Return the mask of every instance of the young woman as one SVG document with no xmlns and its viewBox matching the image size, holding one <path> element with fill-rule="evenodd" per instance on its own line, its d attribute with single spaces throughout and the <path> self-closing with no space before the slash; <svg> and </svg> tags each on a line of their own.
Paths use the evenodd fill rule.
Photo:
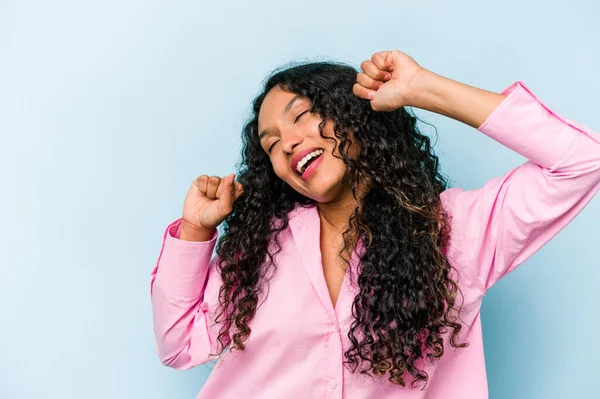
<svg viewBox="0 0 600 399">
<path fill-rule="evenodd" d="M 201 175 L 193 182 L 185 200 L 182 217 L 168 226 L 151 284 L 157 352 L 164 365 L 183 370 L 221 357 L 197 398 L 377 398 L 479 399 L 488 397 L 480 319 L 481 299 L 488 288 L 539 250 L 581 211 L 600 187 L 600 136 L 550 110 L 519 80 L 499 94 L 468 86 L 425 70 L 406 54 L 396 50 L 376 53 L 361 65 L 362 72 L 338 63 L 315 63 L 301 65 L 273 73 L 252 105 L 254 113 L 243 130 L 243 160 L 237 178 Z M 427 136 L 420 134 L 406 106 L 418 107 L 453 118 L 471 126 L 527 158 L 527 162 L 473 191 L 447 187 Z M 224 233 L 217 244 L 217 226 L 225 220 Z"/>
</svg>

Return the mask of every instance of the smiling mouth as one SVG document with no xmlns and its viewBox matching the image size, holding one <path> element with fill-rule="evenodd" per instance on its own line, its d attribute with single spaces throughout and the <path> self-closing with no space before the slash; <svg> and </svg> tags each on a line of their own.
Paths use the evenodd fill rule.
<svg viewBox="0 0 600 399">
<path fill-rule="evenodd" d="M 301 169 L 301 170 L 299 173 L 297 168 L 294 169 L 297 175 L 298 174 L 299 176 L 303 176 L 302 175 L 312 163 L 322 156 L 325 153 L 322 153 L 318 155 L 314 157 L 313 157 L 306 162 Z"/>
</svg>

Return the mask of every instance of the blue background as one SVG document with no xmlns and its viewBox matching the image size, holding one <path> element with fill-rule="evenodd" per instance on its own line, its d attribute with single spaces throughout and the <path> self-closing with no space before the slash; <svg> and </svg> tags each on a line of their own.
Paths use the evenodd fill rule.
<svg viewBox="0 0 600 399">
<path fill-rule="evenodd" d="M 431 71 L 479 87 L 498 92 L 520 78 L 552 109 L 599 132 L 599 3 L 594 1 L 378 1 L 226 2 L 176 1 L 0 1 L 0 221 L 0 398 L 89 398 L 194 398 L 209 374 L 210 364 L 183 373 L 163 366 L 155 353 L 149 296 L 150 273 L 158 255 L 165 225 L 180 216 L 184 197 L 193 179 L 201 174 L 230 174 L 239 160 L 241 127 L 264 78 L 274 68 L 293 60 L 343 60 L 357 67 L 375 51 L 399 48 Z M 575 220 L 527 262 L 487 292 L 482 312 L 490 398 L 600 398 L 597 289 L 600 278 L 599 243 L 600 199 L 594 198 Z M 437 153 L 452 184 L 470 190 L 524 162 L 524 158 L 473 129 L 439 115 L 418 111 L 418 115 L 438 128 Z"/>
</svg>

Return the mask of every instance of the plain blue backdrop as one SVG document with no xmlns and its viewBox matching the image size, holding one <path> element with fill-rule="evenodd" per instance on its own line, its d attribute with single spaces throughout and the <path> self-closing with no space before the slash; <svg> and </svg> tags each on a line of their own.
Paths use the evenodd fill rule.
<svg viewBox="0 0 600 399">
<path fill-rule="evenodd" d="M 210 364 L 183 373 L 161 365 L 155 352 L 149 292 L 150 274 L 158 255 L 165 225 L 180 216 L 183 200 L 192 180 L 200 174 L 227 175 L 240 159 L 240 130 L 262 81 L 272 69 L 293 60 L 343 60 L 357 67 L 374 52 L 396 48 L 413 56 L 422 66 L 453 79 L 497 92 L 521 78 L 550 108 L 599 132 L 599 3 L 593 0 L 565 1 L 378 1 L 222 2 L 138 0 L 134 1 L 0 1 L 0 221 L 0 399 L 194 398 L 210 373 Z M 600 398 L 597 289 L 600 279 L 599 241 L 600 199 L 594 198 L 579 216 L 541 250 L 486 294 L 482 312 L 487 369 L 491 399 Z M 417 110 L 418 115 L 438 128 L 439 140 L 435 147 L 452 185 L 472 189 L 524 162 L 524 158 L 471 128 L 438 115 Z"/>
</svg>

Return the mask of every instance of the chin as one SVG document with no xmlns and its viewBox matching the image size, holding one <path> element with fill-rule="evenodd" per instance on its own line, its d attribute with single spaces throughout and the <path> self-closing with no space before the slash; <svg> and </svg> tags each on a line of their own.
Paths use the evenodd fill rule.
<svg viewBox="0 0 600 399">
<path fill-rule="evenodd" d="M 314 178 L 308 181 L 302 181 L 303 185 L 303 192 L 302 194 L 316 201 L 324 203 L 335 201 L 342 193 L 343 189 L 342 182 L 342 176 L 328 176 L 324 178 L 321 176 L 315 176 Z"/>
</svg>

